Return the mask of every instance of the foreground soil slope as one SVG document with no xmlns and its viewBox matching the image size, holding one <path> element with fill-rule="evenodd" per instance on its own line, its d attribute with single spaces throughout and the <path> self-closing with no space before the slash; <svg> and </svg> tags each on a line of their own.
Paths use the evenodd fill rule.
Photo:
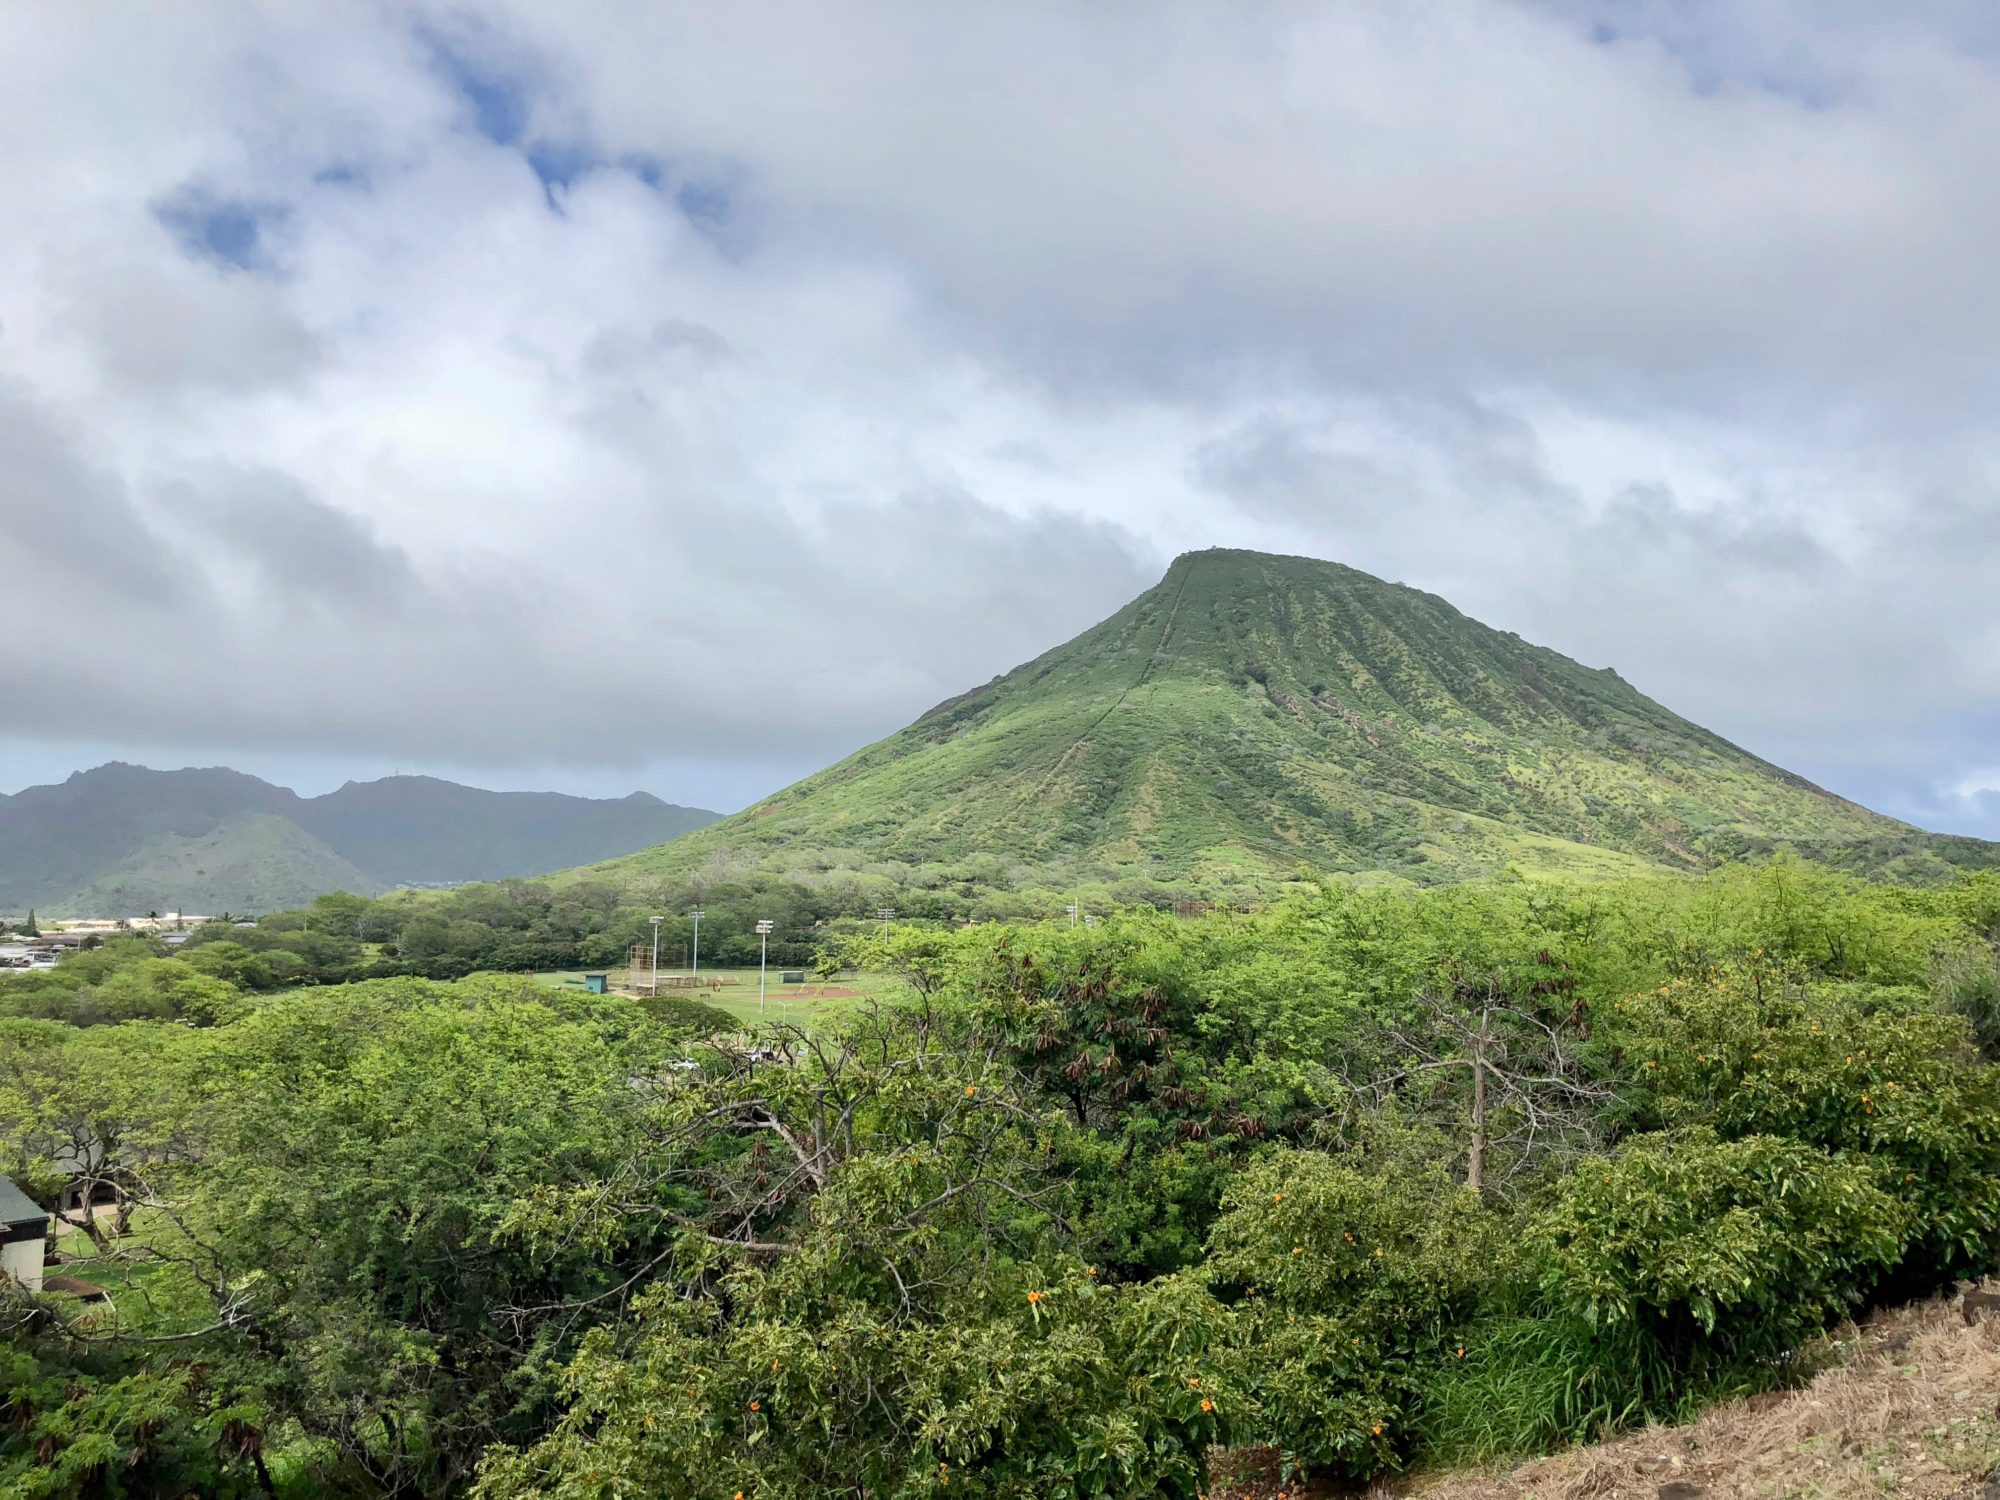
<svg viewBox="0 0 2000 1500">
<path fill-rule="evenodd" d="M 1415 1479 L 1371 1492 L 1384 1500 L 1768 1500 L 1846 1500 L 1867 1496 L 1907 1497 L 1911 1500 L 2000 1500 L 2000 1307 L 1975 1308 L 1971 1322 L 1958 1298 L 1923 1303 L 1877 1315 L 1834 1342 L 1834 1364 L 1801 1390 L 1766 1394 L 1712 1410 L 1691 1426 L 1639 1430 L 1607 1443 L 1501 1469 Z M 1285 1488 L 1268 1484 L 1218 1486 L 1212 1500 L 1241 1500 L 1287 1493 L 1287 1500 L 1308 1500 L 1341 1492 L 1312 1486 Z M 1983 1294 L 2000 1293 L 2000 1283 L 1987 1282 Z"/>
</svg>

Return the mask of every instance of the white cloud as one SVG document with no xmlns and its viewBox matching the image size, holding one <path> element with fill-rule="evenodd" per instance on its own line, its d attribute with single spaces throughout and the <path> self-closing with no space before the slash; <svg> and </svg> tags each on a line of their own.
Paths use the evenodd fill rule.
<svg viewBox="0 0 2000 1500">
<path fill-rule="evenodd" d="M 68 664 L 62 687 L 4 711 L 0 741 L 187 746 L 220 757 L 335 755 L 473 769 L 672 774 L 677 799 L 741 802 L 1076 631 L 1135 593 L 1175 550 L 1220 542 L 1310 550 L 1431 588 L 1482 618 L 1620 671 L 1690 717 L 1891 809 L 2000 832 L 1989 804 L 1957 794 L 2000 711 L 2000 657 L 1983 598 L 2000 512 L 1990 413 L 2000 392 L 2000 185 L 1986 168 L 2000 118 L 1993 40 L 1977 9 L 1850 6 L 1245 6 L 947 8 L 798 2 L 761 7 L 494 4 L 0 13 L 10 106 L 0 122 L 0 439 L 20 460 L 0 475 L 0 628 L 19 655 Z M 86 560 L 45 561 L 47 527 L 91 534 Z"/>
</svg>

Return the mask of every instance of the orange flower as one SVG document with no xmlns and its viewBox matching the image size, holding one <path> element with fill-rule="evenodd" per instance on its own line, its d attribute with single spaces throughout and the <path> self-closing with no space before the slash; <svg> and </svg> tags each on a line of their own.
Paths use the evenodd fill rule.
<svg viewBox="0 0 2000 1500">
<path fill-rule="evenodd" d="M 1199 1388 L 1201 1382 L 1199 1377 L 1189 1377 L 1188 1384 L 1190 1388 Z"/>
<path fill-rule="evenodd" d="M 1026 1295 L 1027 1301 L 1032 1305 L 1038 1304 L 1042 1299 L 1042 1294 L 1038 1291 L 1029 1291 Z"/>
<path fill-rule="evenodd" d="M 1464 1346 L 1458 1346 L 1456 1352 L 1456 1356 L 1462 1359 L 1465 1355 L 1465 1350 Z"/>
<path fill-rule="evenodd" d="M 1275 1192 L 1272 1196 L 1273 1203 L 1280 1203 L 1284 1200 L 1282 1192 Z"/>
<path fill-rule="evenodd" d="M 1205 1413 L 1209 1413 L 1213 1411 L 1213 1402 L 1208 1399 L 1203 1399 L 1200 1404 L 1201 1410 Z"/>
<path fill-rule="evenodd" d="M 760 1402 L 754 1400 L 749 1403 L 749 1409 L 752 1413 L 761 1411 L 761 1406 Z"/>
<path fill-rule="evenodd" d="M 1302 1247 L 1294 1246 L 1292 1249 L 1291 1254 L 1295 1256 L 1302 1254 Z"/>
<path fill-rule="evenodd" d="M 965 1097 L 973 1097 L 977 1091 L 976 1085 L 968 1084 L 965 1089 Z"/>
<path fill-rule="evenodd" d="M 1097 1269 L 1094 1265 L 1086 1267 L 1086 1274 L 1094 1278 L 1098 1273 Z"/>
<path fill-rule="evenodd" d="M 1372 1428 L 1373 1435 L 1380 1436 L 1384 1430 L 1381 1424 L 1375 1424 Z"/>
</svg>

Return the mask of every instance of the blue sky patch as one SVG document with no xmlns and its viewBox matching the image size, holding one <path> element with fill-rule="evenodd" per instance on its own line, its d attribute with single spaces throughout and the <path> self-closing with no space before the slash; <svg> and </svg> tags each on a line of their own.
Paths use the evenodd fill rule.
<svg viewBox="0 0 2000 1500">
<path fill-rule="evenodd" d="M 518 145 L 527 128 L 531 112 L 530 97 L 535 81 L 527 67 L 505 67 L 495 55 L 483 55 L 436 32 L 427 30 L 424 35 L 434 67 L 468 106 L 474 128 L 488 140 L 501 145 Z"/>
<path fill-rule="evenodd" d="M 190 257 L 241 271 L 264 272 L 275 268 L 271 239 L 291 212 L 286 204 L 227 197 L 192 184 L 153 206 L 154 216 Z"/>
</svg>

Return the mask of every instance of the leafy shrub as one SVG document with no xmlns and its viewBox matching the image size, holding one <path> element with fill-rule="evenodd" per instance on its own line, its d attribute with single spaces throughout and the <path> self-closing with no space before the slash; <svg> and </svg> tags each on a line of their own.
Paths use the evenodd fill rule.
<svg viewBox="0 0 2000 1500">
<path fill-rule="evenodd" d="M 1540 1269 L 1540 1288 L 1552 1310 L 1580 1317 L 1593 1328 L 1640 1330 L 1681 1367 L 1715 1352 L 1742 1359 L 1784 1357 L 1832 1318 L 1851 1309 L 1901 1254 L 1914 1213 L 1881 1185 L 1881 1169 L 1872 1163 L 1776 1136 L 1727 1141 L 1698 1128 L 1680 1136 L 1637 1137 L 1612 1159 L 1586 1162 L 1561 1186 L 1551 1207 L 1532 1225 L 1528 1239 Z"/>
<path fill-rule="evenodd" d="M 1243 1173 L 1232 1187 L 1211 1238 L 1206 1269 L 1226 1296 L 1239 1300 L 1249 1331 L 1241 1380 L 1256 1409 L 1261 1439 L 1279 1447 L 1298 1465 L 1364 1477 L 1387 1466 L 1414 1440 L 1416 1409 L 1425 1372 L 1457 1344 L 1456 1330 L 1475 1316 L 1483 1299 L 1508 1287 L 1516 1278 L 1499 1216 L 1434 1166 L 1374 1177 L 1315 1152 L 1278 1151 Z"/>
<path fill-rule="evenodd" d="M 674 1030 L 682 1030 L 706 1036 L 736 1032 L 741 1029 L 740 1023 L 729 1011 L 681 995 L 636 996 L 635 1003 L 657 1022 Z"/>
<path fill-rule="evenodd" d="M 734 1316 L 665 1296 L 647 1307 L 642 1337 L 622 1347 L 606 1329 L 592 1336 L 565 1376 L 566 1414 L 548 1438 L 526 1452 L 492 1456 L 481 1489 L 484 1496 L 727 1495 L 740 1491 L 773 1500 L 872 1495 L 1116 1497 L 1186 1496 L 1200 1487 L 1210 1446 L 1231 1440 L 1243 1399 L 1231 1380 L 1226 1338 L 1231 1316 L 1192 1278 L 1162 1278 L 1145 1286 L 1101 1287 L 1078 1266 L 1054 1283 L 1021 1266 L 945 1320 L 918 1320 L 861 1300 L 814 1301 L 817 1316 L 803 1318 L 796 1270 L 742 1270 L 731 1276 Z"/>
<path fill-rule="evenodd" d="M 1963 1017 L 1888 1003 L 1861 1003 L 1841 995 L 1786 988 L 1760 994 L 1750 975 L 1719 972 L 1702 982 L 1676 981 L 1651 994 L 1619 1002 L 1614 1017 L 1628 1072 L 1638 1081 L 1638 1123 L 1651 1128 L 1703 1123 L 1725 1138 L 1785 1136 L 1828 1149 L 1863 1154 L 1883 1164 L 1894 1191 L 1916 1208 L 1907 1276 L 1932 1282 L 1989 1267 L 2000 1250 L 2000 1070 L 1981 1063 Z"/>
</svg>

